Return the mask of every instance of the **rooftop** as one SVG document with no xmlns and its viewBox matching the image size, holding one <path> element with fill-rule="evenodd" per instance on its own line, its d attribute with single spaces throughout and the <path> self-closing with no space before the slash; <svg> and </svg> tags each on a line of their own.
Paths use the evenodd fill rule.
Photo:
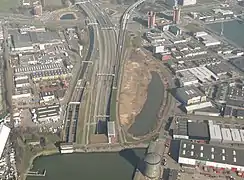
<svg viewBox="0 0 244 180">
<path fill-rule="evenodd" d="M 179 156 L 180 157 L 205 161 L 207 161 L 225 164 L 240 166 L 244 166 L 244 160 L 243 162 L 244 156 L 244 150 L 235 148 L 220 146 L 221 145 L 201 144 L 195 143 L 188 141 L 181 141 L 180 145 Z"/>
<path fill-rule="evenodd" d="M 206 123 L 202 122 L 188 122 L 188 135 L 191 137 L 201 137 L 205 139 L 210 137 L 209 136 L 208 125 Z"/>
<path fill-rule="evenodd" d="M 186 86 L 184 87 L 178 88 L 176 89 L 177 93 L 178 94 L 182 96 L 183 97 L 185 98 L 183 99 L 191 99 L 195 97 L 204 96 L 204 93 L 200 91 L 201 90 L 194 86 Z"/>
</svg>

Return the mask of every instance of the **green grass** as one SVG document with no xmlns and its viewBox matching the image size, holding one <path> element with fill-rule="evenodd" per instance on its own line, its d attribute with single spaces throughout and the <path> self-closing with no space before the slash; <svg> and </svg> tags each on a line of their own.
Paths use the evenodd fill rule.
<svg viewBox="0 0 244 180">
<path fill-rule="evenodd" d="M 15 9 L 19 7 L 20 5 L 20 0 L 0 0 L 0 12 L 8 12 L 12 9 L 11 8 Z"/>
</svg>

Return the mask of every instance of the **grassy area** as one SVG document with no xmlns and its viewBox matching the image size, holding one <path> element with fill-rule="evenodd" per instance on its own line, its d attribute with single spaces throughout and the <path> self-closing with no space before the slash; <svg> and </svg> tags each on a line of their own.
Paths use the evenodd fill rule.
<svg viewBox="0 0 244 180">
<path fill-rule="evenodd" d="M 20 5 L 20 0 L 0 0 L 0 12 L 8 12 L 12 10 L 10 9 L 15 9 L 19 7 Z"/>
</svg>

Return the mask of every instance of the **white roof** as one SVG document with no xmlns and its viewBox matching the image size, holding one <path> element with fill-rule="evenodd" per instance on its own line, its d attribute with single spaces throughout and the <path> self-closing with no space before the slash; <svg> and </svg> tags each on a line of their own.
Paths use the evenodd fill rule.
<svg viewBox="0 0 244 180">
<path fill-rule="evenodd" d="M 244 130 L 242 129 L 239 130 L 242 141 L 244 141 Z"/>
<path fill-rule="evenodd" d="M 238 129 L 230 129 L 231 131 L 231 133 L 233 141 L 237 142 L 241 142 L 242 141 L 241 138 L 240 134 Z"/>
<path fill-rule="evenodd" d="M 209 128 L 210 136 L 211 140 L 222 140 L 221 130 L 219 125 L 217 125 L 209 124 Z"/>
<path fill-rule="evenodd" d="M 10 133 L 10 128 L 2 124 L 0 126 L 0 139 L 1 137 L 0 146 L 0 157 L 1 157 L 7 141 Z"/>
<path fill-rule="evenodd" d="M 229 128 L 221 128 L 221 132 L 222 134 L 223 140 L 228 141 L 232 141 L 232 139 L 231 132 Z"/>
<path fill-rule="evenodd" d="M 205 108 L 208 107 L 212 107 L 212 103 L 208 101 L 207 102 L 199 103 L 200 104 L 195 104 L 187 106 L 186 105 L 186 110 L 189 111 L 193 111 L 199 109 Z"/>
</svg>

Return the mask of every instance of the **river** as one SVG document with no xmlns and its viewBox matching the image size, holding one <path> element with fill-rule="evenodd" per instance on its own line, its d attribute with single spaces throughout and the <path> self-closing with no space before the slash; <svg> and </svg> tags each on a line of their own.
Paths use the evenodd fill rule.
<svg viewBox="0 0 244 180">
<path fill-rule="evenodd" d="M 34 162 L 33 170 L 44 169 L 44 167 L 47 171 L 45 177 L 28 177 L 27 180 L 76 180 L 80 179 L 89 180 L 128 180 L 132 179 L 133 174 L 134 170 L 138 163 L 139 159 L 144 157 L 145 149 L 128 149 L 115 153 L 80 153 L 61 155 L 57 155 L 41 157 L 37 158 Z"/>
<path fill-rule="evenodd" d="M 244 38 L 243 34 L 244 30 L 244 23 L 241 23 L 236 20 L 231 21 L 225 22 L 223 24 L 224 31 L 223 29 L 223 35 L 228 39 L 229 39 L 241 47 L 244 47 Z M 216 23 L 208 25 L 211 29 L 215 31 L 220 33 L 221 31 L 221 23 Z"/>
<path fill-rule="evenodd" d="M 157 121 L 158 119 L 157 115 L 160 109 L 163 100 L 164 94 L 164 87 L 160 77 L 158 73 L 156 72 L 151 72 L 152 79 L 151 80 L 148 86 L 148 90 L 147 97 L 146 101 L 140 113 L 136 116 L 135 121 L 130 128 L 128 132 L 134 135 L 135 136 L 141 136 L 145 135 L 154 129 Z"/>
</svg>

